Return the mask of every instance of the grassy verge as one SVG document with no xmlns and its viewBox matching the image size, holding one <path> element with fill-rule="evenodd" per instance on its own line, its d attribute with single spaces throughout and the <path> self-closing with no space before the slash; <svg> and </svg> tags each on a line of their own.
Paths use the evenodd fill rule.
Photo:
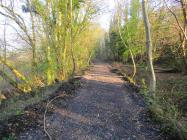
<svg viewBox="0 0 187 140">
<path fill-rule="evenodd" d="M 22 114 L 23 111 L 26 106 L 34 104 L 46 99 L 55 92 L 57 91 L 62 84 L 63 83 L 59 83 L 52 85 L 52 86 L 37 90 L 35 93 L 28 93 L 27 95 L 19 96 L 15 96 L 5 101 L 4 102 L 0 109 L 1 113 L 0 114 L 0 121 L 5 120 L 6 120 L 11 116 L 18 115 Z"/>
<path fill-rule="evenodd" d="M 4 102 L 0 107 L 0 121 L 8 120 L 11 116 L 15 116 L 20 115 L 25 112 L 24 111 L 25 107 L 38 103 L 51 97 L 51 96 L 55 96 L 55 93 L 60 90 L 60 91 L 64 91 L 68 94 L 77 87 L 78 87 L 80 83 L 75 79 L 71 79 L 65 82 L 60 82 L 44 88 L 39 89 L 30 93 L 23 95 L 13 96 L 13 97 L 9 99 L 4 101 Z"/>
<path fill-rule="evenodd" d="M 157 82 L 157 86 L 156 97 L 154 98 L 147 93 L 147 87 L 148 79 L 146 75 L 146 71 L 144 67 L 138 65 L 138 69 L 137 74 L 135 80 L 138 85 L 141 85 L 141 88 L 140 93 L 143 94 L 146 100 L 149 107 L 151 116 L 154 121 L 160 124 L 163 132 L 166 133 L 173 138 L 178 139 L 184 140 L 187 139 L 187 76 L 185 76 L 179 73 L 165 73 L 157 71 L 156 70 Z M 120 70 L 123 73 L 127 76 L 131 74 L 132 70 L 132 66 L 129 66 L 118 63 L 114 63 L 113 66 Z"/>
</svg>

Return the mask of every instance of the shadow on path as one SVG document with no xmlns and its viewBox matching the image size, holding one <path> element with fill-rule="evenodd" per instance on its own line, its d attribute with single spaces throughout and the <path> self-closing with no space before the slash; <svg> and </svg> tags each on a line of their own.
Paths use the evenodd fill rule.
<svg viewBox="0 0 187 140">
<path fill-rule="evenodd" d="M 66 100 L 58 99 L 53 104 L 54 111 L 47 115 L 47 119 L 46 122 L 49 134 L 51 135 L 54 140 L 161 140 L 163 139 L 160 134 L 158 129 L 150 123 L 146 116 L 146 112 L 147 110 L 143 101 L 143 100 L 136 97 L 129 93 L 127 89 L 123 86 L 124 82 L 116 75 L 110 72 L 109 65 L 104 63 L 95 63 L 91 68 L 83 77 L 81 81 L 82 87 L 77 92 L 76 96 Z M 20 133 L 20 140 L 39 140 L 48 139 L 44 133 L 42 129 L 34 129 L 24 132 Z"/>
</svg>

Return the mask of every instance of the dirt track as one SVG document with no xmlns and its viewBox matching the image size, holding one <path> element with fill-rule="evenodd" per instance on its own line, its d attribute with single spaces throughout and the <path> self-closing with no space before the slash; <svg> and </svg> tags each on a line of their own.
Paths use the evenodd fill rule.
<svg viewBox="0 0 187 140">
<path fill-rule="evenodd" d="M 54 140 L 162 140 L 161 136 L 158 129 L 150 123 L 148 119 L 145 106 L 143 100 L 134 94 L 129 92 L 125 87 L 123 81 L 115 74 L 110 72 L 109 64 L 103 63 L 95 63 L 91 68 L 83 77 L 81 81 L 82 87 L 77 92 L 76 96 L 71 98 L 67 100 L 60 99 L 56 100 L 53 105 L 55 109 L 47 115 L 46 123 L 48 132 Z M 20 132 L 19 139 L 26 140 L 39 140 L 48 139 L 43 130 L 41 129 L 31 129 L 21 133 Z"/>
</svg>

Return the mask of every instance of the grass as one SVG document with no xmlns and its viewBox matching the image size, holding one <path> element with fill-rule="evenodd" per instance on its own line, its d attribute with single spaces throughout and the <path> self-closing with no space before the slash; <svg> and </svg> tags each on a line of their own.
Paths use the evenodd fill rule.
<svg viewBox="0 0 187 140">
<path fill-rule="evenodd" d="M 186 87 L 187 81 L 187 76 L 183 76 L 185 77 L 179 77 L 175 79 L 168 79 L 160 81 L 158 79 L 158 86 L 155 99 L 150 99 L 153 101 L 148 105 L 150 106 L 150 110 L 154 116 L 159 122 L 163 123 L 162 127 L 165 132 L 170 134 L 170 135 L 179 137 L 179 138 L 184 140 L 187 139 L 187 122 L 186 120 L 187 116 L 186 111 L 187 113 L 187 97 L 186 93 L 187 89 Z M 161 110 L 162 111 L 157 111 L 157 110 Z"/>
<path fill-rule="evenodd" d="M 26 106 L 34 104 L 46 99 L 55 92 L 57 91 L 62 84 L 63 83 L 57 83 L 53 85 L 39 90 L 35 91 L 34 95 L 23 95 L 22 98 L 19 96 L 15 96 L 7 100 L 5 100 L 4 107 L 0 109 L 1 113 L 0 114 L 0 121 L 5 120 L 6 120 L 10 117 L 15 115 L 19 115 L 23 113 L 24 109 Z"/>
<path fill-rule="evenodd" d="M 140 94 L 141 92 L 144 96 L 148 104 L 151 116 L 154 121 L 159 123 L 161 126 L 162 131 L 168 134 L 172 137 L 183 140 L 187 139 L 187 76 L 185 76 L 179 73 L 160 73 L 156 71 L 157 81 L 157 86 L 156 97 L 153 98 L 153 97 L 148 94 L 147 90 L 148 78 L 147 79 L 145 68 L 140 66 L 138 69 L 137 74 L 135 80 L 138 85 L 141 85 L 141 89 Z M 114 63 L 113 65 L 127 75 L 130 75 L 132 71 L 132 66 L 124 66 L 123 64 L 119 63 Z"/>
</svg>

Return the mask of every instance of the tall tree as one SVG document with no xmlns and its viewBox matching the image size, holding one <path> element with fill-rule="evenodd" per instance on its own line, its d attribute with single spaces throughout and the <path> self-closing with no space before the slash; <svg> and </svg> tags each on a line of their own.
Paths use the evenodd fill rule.
<svg viewBox="0 0 187 140">
<path fill-rule="evenodd" d="M 148 70 L 150 78 L 150 83 L 149 90 L 154 96 L 155 90 L 156 92 L 156 78 L 153 65 L 152 50 L 153 49 L 152 46 L 151 31 L 150 23 L 149 20 L 147 10 L 147 0 L 142 0 L 142 7 L 143 13 L 144 23 L 146 35 L 146 45 L 148 60 Z"/>
</svg>

